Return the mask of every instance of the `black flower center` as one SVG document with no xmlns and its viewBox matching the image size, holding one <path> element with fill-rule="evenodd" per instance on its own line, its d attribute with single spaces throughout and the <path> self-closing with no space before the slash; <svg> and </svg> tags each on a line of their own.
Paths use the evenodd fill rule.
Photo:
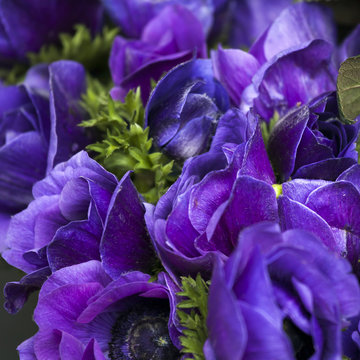
<svg viewBox="0 0 360 360">
<path fill-rule="evenodd" d="M 167 304 L 146 302 L 146 304 L 139 305 L 119 315 L 112 329 L 112 338 L 109 347 L 109 356 L 111 360 L 174 360 L 179 359 L 179 352 L 173 344 L 170 338 L 168 328 L 169 309 Z"/>
</svg>

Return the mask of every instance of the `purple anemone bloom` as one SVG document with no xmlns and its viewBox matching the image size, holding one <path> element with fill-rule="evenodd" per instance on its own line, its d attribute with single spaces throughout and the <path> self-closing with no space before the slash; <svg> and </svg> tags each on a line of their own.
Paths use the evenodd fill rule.
<svg viewBox="0 0 360 360">
<path fill-rule="evenodd" d="M 150 276 L 139 272 L 129 272 L 112 281 L 103 269 L 100 262 L 94 260 L 62 269 L 52 274 L 42 287 L 34 314 L 34 319 L 39 328 L 39 332 L 18 347 L 21 360 L 35 359 L 42 360 L 56 359 L 77 360 L 115 360 L 122 359 L 126 360 L 141 359 L 176 360 L 180 358 L 179 350 L 180 344 L 178 338 L 180 334 L 175 318 L 176 309 L 175 294 L 179 290 L 166 274 L 160 272 L 158 282 L 149 282 Z"/>
<path fill-rule="evenodd" d="M 229 107 L 229 98 L 224 88 L 214 77 L 210 60 L 204 59 L 193 59 L 174 68 L 161 79 L 152 93 L 146 106 L 145 125 L 150 127 L 150 135 L 154 140 L 155 144 L 172 157 L 183 160 L 201 153 L 208 149 L 219 118 Z"/>
<path fill-rule="evenodd" d="M 189 10 L 179 5 L 173 5 L 164 8 L 161 12 L 148 23 L 143 30 L 140 40 L 129 40 L 119 36 L 115 38 L 112 49 L 109 62 L 112 76 L 115 86 L 111 91 L 112 97 L 117 100 L 123 100 L 129 90 L 140 86 L 144 103 L 146 102 L 151 90 L 151 80 L 158 80 L 166 72 L 178 64 L 190 59 L 195 52 L 199 57 L 206 57 L 206 48 L 205 37 L 201 25 L 197 19 Z"/>
<path fill-rule="evenodd" d="M 202 25 L 203 30 L 206 35 L 212 23 L 213 9 L 212 0 L 163 0 L 159 1 L 147 0 L 101 0 L 108 14 L 114 22 L 116 24 L 120 27 L 125 35 L 130 38 L 140 38 L 146 25 L 160 13 L 166 6 L 178 4 L 186 8 L 196 16 L 198 20 Z"/>
<path fill-rule="evenodd" d="M 261 65 L 270 60 L 278 54 L 286 50 L 295 49 L 304 44 L 317 39 L 321 39 L 326 41 L 331 44 L 336 44 L 336 25 L 331 10 L 325 6 L 313 3 L 299 2 L 288 7 L 281 12 L 261 35 L 256 40 L 249 51 L 259 62 Z"/>
<path fill-rule="evenodd" d="M 315 97 L 327 91 L 336 90 L 336 73 L 332 58 L 334 51 L 335 36 L 334 23 L 327 9 L 314 4 L 299 3 L 285 9 L 259 38 L 248 52 L 237 49 L 219 49 L 211 53 L 215 76 L 222 83 L 229 93 L 233 103 L 246 111 L 253 106 L 256 113 L 267 121 L 273 116 L 275 111 L 283 115 L 292 107 L 299 103 L 306 103 Z"/>
<path fill-rule="evenodd" d="M 0 166 L 1 170 L 0 179 L 0 242 L 3 243 L 10 216 L 24 209 L 32 199 L 32 187 L 35 182 L 41 179 L 58 163 L 66 160 L 74 153 L 85 147 L 89 141 L 82 129 L 77 126 L 83 118 L 84 112 L 78 103 L 86 87 L 84 67 L 74 61 L 56 61 L 50 65 L 37 65 L 29 70 L 23 84 L 16 86 L 0 86 Z"/>
<path fill-rule="evenodd" d="M 282 185 L 282 195 L 278 200 L 280 222 L 283 230 L 300 228 L 311 232 L 318 236 L 326 246 L 338 254 L 347 258 L 352 265 L 355 273 L 359 275 L 360 271 L 359 263 L 360 253 L 360 165 L 354 165 L 338 177 L 336 181 L 295 179 Z"/>
<path fill-rule="evenodd" d="M 254 41 L 260 36 L 283 9 L 292 4 L 292 0 L 275 0 L 271 1 L 263 0 L 213 0 L 215 8 L 214 15 L 214 22 L 210 36 L 215 39 L 219 38 L 219 33 L 221 39 L 226 38 L 225 42 L 231 46 L 237 48 L 250 48 Z"/>
<path fill-rule="evenodd" d="M 83 150 L 67 161 L 58 165 L 42 180 L 36 183 L 33 188 L 34 199 L 25 210 L 15 215 L 11 220 L 6 238 L 9 249 L 4 251 L 3 256 L 8 263 L 24 271 L 27 275 L 18 282 L 8 283 L 5 288 L 6 308 L 9 312 L 17 312 L 26 300 L 29 293 L 40 288 L 44 280 L 52 272 L 64 267 L 94 259 L 102 260 L 105 271 L 114 278 L 127 271 L 136 270 L 147 270 L 152 265 L 153 253 L 145 226 L 144 217 L 145 210 L 131 181 L 129 172 L 119 181 L 96 162 L 89 157 Z"/>
<path fill-rule="evenodd" d="M 343 354 L 348 358 L 352 360 L 360 359 L 360 315 L 351 319 L 350 322 L 351 322 L 347 329 L 342 333 L 343 347 Z"/>
<path fill-rule="evenodd" d="M 225 144 L 223 148 L 227 161 L 221 152 L 212 151 L 190 159 L 185 163 L 182 174 L 159 201 L 155 207 L 147 204 L 146 221 L 156 249 L 166 270 L 175 277 L 187 274 L 195 275 L 200 271 L 204 277 L 208 277 L 211 272 L 214 257 L 219 256 L 224 257 L 229 256 L 236 244 L 239 231 L 254 223 L 265 220 L 278 221 L 276 195 L 272 185 L 275 179 L 267 156 L 259 127 L 247 138 L 245 125 L 243 132 L 245 137 L 240 145 L 232 144 Z"/>
<path fill-rule="evenodd" d="M 343 42 L 340 46 L 338 50 L 337 57 L 337 62 L 339 65 L 348 58 L 351 57 L 356 56 L 360 54 L 360 24 L 358 24 L 352 32 L 345 38 Z"/>
<path fill-rule="evenodd" d="M 99 0 L 48 0 L 44 1 L 38 0 L 0 0 L 0 62 L 10 64 L 15 60 L 24 60 L 28 52 L 36 52 L 45 44 L 58 41 L 59 34 L 63 32 L 72 32 L 75 24 L 84 23 L 94 33 L 100 28 L 103 10 Z"/>
<path fill-rule="evenodd" d="M 273 166 L 281 181 L 285 181 L 290 178 L 307 178 L 329 180 L 334 180 L 347 168 L 357 163 L 358 155 L 355 149 L 359 131 L 359 121 L 354 125 L 344 125 L 339 118 L 338 106 L 335 93 L 323 95 L 313 100 L 307 105 L 297 107 L 290 111 L 277 122 L 270 135 L 268 146 L 268 153 Z"/>
<path fill-rule="evenodd" d="M 360 310 L 360 289 L 356 278 L 351 272 L 351 266 L 346 260 L 331 252 L 312 234 L 299 230 L 292 230 L 281 233 L 278 225 L 271 223 L 261 223 L 244 230 L 239 237 L 238 246 L 223 267 L 219 261 L 214 269 L 209 293 L 207 322 L 209 334 L 209 338 L 204 348 L 207 359 L 220 359 L 225 360 L 242 359 L 246 360 L 255 359 L 259 360 L 276 359 L 292 360 L 297 359 L 339 359 L 342 354 L 342 329 L 347 326 L 346 320 L 358 314 Z"/>
</svg>

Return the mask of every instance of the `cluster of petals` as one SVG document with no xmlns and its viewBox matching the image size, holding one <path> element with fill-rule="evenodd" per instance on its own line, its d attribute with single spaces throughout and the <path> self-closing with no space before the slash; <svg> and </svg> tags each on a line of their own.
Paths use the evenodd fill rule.
<svg viewBox="0 0 360 360">
<path fill-rule="evenodd" d="M 82 2 L 48 0 L 47 6 L 37 1 L 0 0 L 0 62 L 6 66 L 15 60 L 25 62 L 27 53 L 53 41 L 62 32 L 70 32 L 76 23 L 84 23 L 95 34 L 100 28 L 106 14 L 122 31 L 114 40 L 108 64 L 113 83 L 109 96 L 115 101 L 123 101 L 129 91 L 139 87 L 145 108 L 144 121 L 154 148 L 176 162 L 177 179 L 154 205 L 146 203 L 132 182 L 130 170 L 120 180 L 88 155 L 85 149 L 94 137 L 77 125 L 87 117 L 79 103 L 86 89 L 86 69 L 75 61 L 63 60 L 30 68 L 21 84 L 12 86 L 0 85 L 0 249 L 6 262 L 26 273 L 21 280 L 7 283 L 4 289 L 6 311 L 18 313 L 32 292 L 40 290 L 34 317 L 39 332 L 18 347 L 20 360 L 95 360 L 142 359 L 177 360 L 189 357 L 182 352 L 185 331 L 178 314 L 182 277 L 200 275 L 209 282 L 207 336 L 203 349 L 205 360 L 300 359 L 340 359 L 344 354 L 352 360 L 360 357 L 360 167 L 356 145 L 359 137 L 360 115 L 350 124 L 344 124 L 335 90 L 340 62 L 360 53 L 360 25 L 338 45 L 333 15 L 327 7 L 307 2 L 248 0 L 107 0 Z M 219 46 L 208 56 L 207 46 L 225 37 L 230 48 Z M 38 12 L 45 18 L 39 27 Z"/>
</svg>

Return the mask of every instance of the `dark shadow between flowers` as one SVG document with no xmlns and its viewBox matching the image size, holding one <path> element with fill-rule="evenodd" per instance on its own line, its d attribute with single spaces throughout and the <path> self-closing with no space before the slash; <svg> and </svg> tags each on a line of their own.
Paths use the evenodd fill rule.
<svg viewBox="0 0 360 360">
<path fill-rule="evenodd" d="M 32 315 L 37 302 L 37 291 L 31 295 L 21 311 L 16 315 L 12 315 L 6 312 L 3 306 L 4 302 L 4 295 L 2 294 L 1 299 L 0 322 L 0 351 L 2 359 L 11 360 L 17 360 L 19 357 L 16 348 L 20 343 L 35 334 L 37 330 L 37 326 L 32 320 Z M 23 276 L 22 272 L 10 266 L 1 258 L 0 261 L 0 284 L 2 290 L 6 283 L 15 279 L 19 279 Z"/>
</svg>

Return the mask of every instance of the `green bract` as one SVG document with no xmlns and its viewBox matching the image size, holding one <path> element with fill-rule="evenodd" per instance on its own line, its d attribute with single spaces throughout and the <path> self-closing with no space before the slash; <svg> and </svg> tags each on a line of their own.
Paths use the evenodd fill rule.
<svg viewBox="0 0 360 360">
<path fill-rule="evenodd" d="M 16 84 L 22 81 L 29 67 L 41 63 L 52 63 L 52 62 L 65 59 L 80 62 L 89 72 L 104 73 L 108 76 L 108 60 L 113 41 L 119 30 L 118 28 L 112 28 L 104 27 L 102 32 L 93 37 L 89 29 L 85 25 L 79 24 L 74 26 L 75 34 L 63 33 L 59 34 L 59 44 L 53 44 L 45 45 L 36 53 L 27 53 L 29 64 L 21 63 L 16 64 L 10 69 L 0 69 L 0 78 L 7 84 Z"/>
<path fill-rule="evenodd" d="M 50 63 L 57 60 L 64 59 L 74 60 L 83 64 L 86 68 L 90 72 L 102 66 L 106 68 L 111 47 L 114 39 L 118 32 L 118 28 L 112 28 L 104 27 L 101 34 L 97 34 L 94 38 L 89 30 L 86 26 L 79 24 L 75 26 L 75 34 L 71 34 L 63 33 L 59 35 L 60 46 L 52 45 L 44 45 L 38 53 L 29 53 L 28 55 L 31 65 L 39 63 Z"/>
<path fill-rule="evenodd" d="M 177 295 L 187 298 L 178 304 L 177 314 L 180 320 L 180 324 L 186 329 L 182 331 L 184 335 L 179 338 L 183 347 L 181 352 L 185 354 L 191 354 L 195 360 L 204 360 L 203 347 L 208 336 L 206 322 L 208 310 L 208 285 L 198 273 L 196 280 L 190 277 L 182 277 L 182 292 L 179 292 Z M 186 312 L 179 309 L 190 309 L 190 312 Z"/>
<path fill-rule="evenodd" d="M 140 89 L 128 93 L 124 102 L 113 101 L 106 87 L 97 82 L 92 81 L 84 98 L 83 106 L 90 115 L 90 119 L 83 122 L 81 126 L 95 129 L 100 135 L 100 140 L 86 148 L 97 153 L 95 159 L 120 178 L 129 170 L 133 170 L 133 181 L 138 190 L 148 202 L 155 203 L 171 184 L 173 180 L 170 174 L 173 168 L 173 161 L 169 161 L 162 153 L 153 151 L 152 140 L 149 136 L 149 128 L 143 128 L 144 118 L 144 108 L 141 100 Z"/>
</svg>

